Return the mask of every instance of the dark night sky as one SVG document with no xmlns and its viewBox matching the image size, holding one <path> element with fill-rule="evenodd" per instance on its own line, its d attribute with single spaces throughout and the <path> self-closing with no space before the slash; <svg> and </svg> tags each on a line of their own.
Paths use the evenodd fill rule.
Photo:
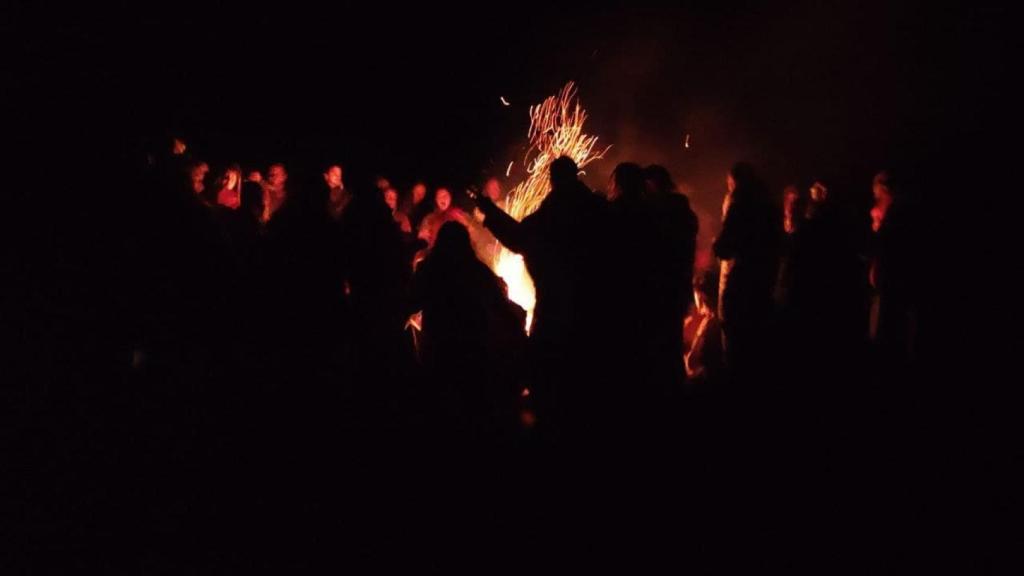
<svg viewBox="0 0 1024 576">
<path fill-rule="evenodd" d="M 991 103 L 975 96 L 1009 64 L 999 54 L 999 38 L 986 32 L 1004 15 L 1000 9 L 888 6 L 883 3 L 821 6 L 819 2 L 798 2 L 782 8 L 752 2 L 706 3 L 644 10 L 631 3 L 601 8 L 545 8 L 509 3 L 465 11 L 389 6 L 288 9 L 205 7 L 46 14 L 16 10 L 3 29 L 15 41 L 12 102 L 28 137 L 49 146 L 57 137 L 128 149 L 167 130 L 185 133 L 195 152 L 215 162 L 265 163 L 280 158 L 298 167 L 339 159 L 362 179 L 382 171 L 403 185 L 416 176 L 463 186 L 488 171 L 502 171 L 526 133 L 526 108 L 574 79 L 592 118 L 588 130 L 615 146 L 607 161 L 595 166 L 589 182 L 599 188 L 616 161 L 665 162 L 703 205 L 717 206 L 724 169 L 739 157 L 759 163 L 776 186 L 823 175 L 851 185 L 862 185 L 880 165 L 922 166 L 938 142 L 971 132 L 975 115 Z M 686 133 L 692 134 L 691 150 L 681 147 Z M 500 105 L 501 94 L 513 102 L 511 109 Z"/>
</svg>

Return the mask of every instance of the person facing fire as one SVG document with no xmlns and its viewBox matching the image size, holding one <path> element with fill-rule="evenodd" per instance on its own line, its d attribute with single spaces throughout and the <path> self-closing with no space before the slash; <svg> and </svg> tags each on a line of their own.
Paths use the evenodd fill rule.
<svg viewBox="0 0 1024 576">
<path fill-rule="evenodd" d="M 424 218 L 433 210 L 430 202 L 426 201 L 427 195 L 427 187 L 425 183 L 421 182 L 416 182 L 411 189 L 410 196 L 404 204 L 403 211 L 408 218 L 413 229 L 418 231 Z"/>
<path fill-rule="evenodd" d="M 398 191 L 392 187 L 384 191 L 384 198 L 387 205 L 391 212 L 392 217 L 403 233 L 411 234 L 412 230 L 408 217 L 398 209 Z"/>
<path fill-rule="evenodd" d="M 785 187 L 783 191 L 783 235 L 781 244 L 779 269 L 774 298 L 784 320 L 788 320 L 789 315 L 787 311 L 790 303 L 793 279 L 793 271 L 792 260 L 796 243 L 797 232 L 805 216 L 807 203 L 798 186 L 792 184 Z"/>
<path fill-rule="evenodd" d="M 524 312 L 507 298 L 502 281 L 474 255 L 468 230 L 458 222 L 448 221 L 441 226 L 433 249 L 417 269 L 412 284 L 412 311 L 422 311 L 421 359 L 429 379 L 445 399 L 457 425 L 485 433 L 506 430 L 514 424 L 518 395 L 516 375 L 522 368 L 517 351 L 523 348 L 526 338 L 522 322 Z"/>
<path fill-rule="evenodd" d="M 653 307 L 657 312 L 649 329 L 659 331 L 661 335 L 657 340 L 665 347 L 658 356 L 665 359 L 664 376 L 668 379 L 680 378 L 682 373 L 676 352 L 682 345 L 680 328 L 692 302 L 691 292 L 699 227 L 697 216 L 691 208 L 689 198 L 680 191 L 666 168 L 659 165 L 649 165 L 644 170 L 646 186 L 644 202 L 651 217 L 654 235 L 654 244 L 649 248 L 653 253 L 654 281 L 650 295 Z"/>
<path fill-rule="evenodd" d="M 470 228 L 471 234 L 477 240 L 474 244 L 478 258 L 485 262 L 494 262 L 500 250 L 500 244 L 491 232 L 482 225 L 485 216 L 479 208 L 474 208 L 473 213 L 474 219 Z M 489 200 L 502 209 L 506 209 L 505 198 L 498 178 L 492 177 L 485 181 L 482 192 Z"/>
<path fill-rule="evenodd" d="M 427 242 L 429 247 L 433 247 L 439 230 L 444 223 L 455 220 L 464 226 L 469 226 L 469 220 L 465 212 L 452 204 L 452 197 L 449 189 L 441 187 L 435 193 L 435 210 L 424 218 L 419 229 L 418 236 Z"/>
<path fill-rule="evenodd" d="M 783 192 L 783 226 L 784 232 L 788 235 L 792 235 L 796 230 L 802 215 L 803 204 L 800 200 L 800 195 L 799 188 L 794 185 L 788 185 Z"/>
<path fill-rule="evenodd" d="M 874 291 L 871 314 L 871 334 L 884 365 L 889 368 L 900 369 L 913 359 L 917 324 L 917 308 L 914 296 L 917 292 L 918 263 L 914 256 L 918 251 L 915 241 L 917 236 L 913 210 L 897 180 L 889 171 L 878 172 L 873 180 L 872 190 L 875 201 L 872 213 L 874 231 L 870 280 Z"/>
<path fill-rule="evenodd" d="M 607 362 L 615 353 L 615 339 L 606 320 L 607 290 L 612 272 L 607 266 L 609 221 L 605 201 L 590 191 L 578 178 L 579 169 L 571 158 L 564 156 L 553 161 L 549 169 L 551 190 L 536 211 L 519 222 L 500 209 L 486 196 L 473 197 L 485 216 L 484 224 L 506 248 L 521 255 L 535 285 L 536 301 L 530 338 L 538 378 L 536 398 L 540 423 L 548 416 L 550 424 L 571 435 L 600 424 L 602 410 L 613 404 L 615 385 L 606 368 Z"/>
<path fill-rule="evenodd" d="M 772 316 L 774 287 L 777 279 L 778 254 L 782 231 L 782 220 L 773 206 L 766 187 L 749 164 L 736 163 L 727 175 L 726 181 L 728 193 L 723 204 L 723 220 L 721 232 L 713 244 L 714 253 L 722 262 L 720 281 L 719 314 L 725 336 L 725 350 L 727 367 L 737 380 L 750 383 L 750 378 L 767 357 L 767 329 Z"/>
<path fill-rule="evenodd" d="M 288 193 L 286 186 L 288 175 L 284 165 L 278 163 L 270 166 L 268 170 L 266 181 L 264 182 L 265 198 L 264 222 L 269 221 L 273 217 L 274 213 L 278 211 L 287 199 Z"/>
<path fill-rule="evenodd" d="M 619 349 L 625 357 L 622 362 L 625 370 L 633 369 L 631 376 L 646 388 L 655 363 L 649 355 L 656 348 L 654 340 L 660 331 L 651 329 L 658 314 L 654 303 L 660 300 L 650 292 L 655 289 L 655 250 L 656 240 L 652 215 L 644 203 L 645 181 L 642 168 L 635 163 L 625 162 L 616 166 L 609 181 L 608 197 L 614 226 L 612 233 L 616 235 L 611 260 L 613 267 L 621 270 L 619 285 L 613 286 L 619 302 L 611 319 L 621 343 Z M 678 360 L 679 345 L 674 350 L 674 358 Z M 681 327 L 681 317 L 675 328 Z"/>
<path fill-rule="evenodd" d="M 216 194 L 216 203 L 220 206 L 233 210 L 237 209 L 240 205 L 241 179 L 241 170 L 236 166 L 232 166 L 225 171 L 218 181 L 218 190 Z"/>
<path fill-rule="evenodd" d="M 351 200 L 351 192 L 345 188 L 343 180 L 343 168 L 339 165 L 332 165 L 324 172 L 323 176 L 325 184 L 328 189 L 328 212 L 332 219 L 336 220 L 340 219 L 346 207 Z"/>
<path fill-rule="evenodd" d="M 206 185 L 205 180 L 210 169 L 208 163 L 201 161 L 197 161 L 190 166 L 189 173 L 192 191 L 199 198 L 205 202 Z"/>
<path fill-rule="evenodd" d="M 263 226 L 260 221 L 263 213 L 264 194 L 261 186 L 254 182 L 245 182 L 240 185 L 239 204 L 237 208 L 220 211 L 218 215 L 227 232 L 228 240 L 239 271 L 249 280 L 253 279 L 258 260 L 257 255 L 257 248 L 264 231 Z"/>
<path fill-rule="evenodd" d="M 804 352 L 805 360 L 796 372 L 805 372 L 804 380 L 796 379 L 795 384 L 809 386 L 823 373 L 833 370 L 838 372 L 834 380 L 851 373 L 852 365 L 864 344 L 867 331 L 867 273 L 857 241 L 856 221 L 851 217 L 852 211 L 840 203 L 842 196 L 833 190 L 830 180 L 816 179 L 809 188 L 804 216 L 795 230 L 791 247 L 786 259 L 787 289 L 783 319 L 788 326 L 793 348 Z M 866 214 L 861 213 L 860 221 L 866 230 Z"/>
</svg>

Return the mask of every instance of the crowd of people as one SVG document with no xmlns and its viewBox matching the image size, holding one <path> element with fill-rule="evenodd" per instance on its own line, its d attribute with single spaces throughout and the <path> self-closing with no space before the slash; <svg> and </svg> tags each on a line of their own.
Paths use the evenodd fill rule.
<svg viewBox="0 0 1024 576">
<path fill-rule="evenodd" d="M 714 265 L 695 271 L 698 218 L 664 166 L 617 165 L 604 194 L 588 189 L 572 159 L 561 157 L 550 165 L 550 192 L 535 212 L 518 222 L 503 210 L 506 198 L 496 177 L 467 192 L 465 208 L 454 201 L 450 188 L 417 182 L 403 195 L 383 176 L 367 191 L 346 187 L 342 165 L 334 164 L 296 184 L 283 164 L 245 171 L 236 163 L 211 177 L 208 164 L 189 155 L 180 141 L 171 155 L 153 163 L 148 175 L 164 209 L 188 219 L 187 239 L 167 245 L 142 284 L 151 308 L 137 328 L 143 357 L 170 364 L 216 367 L 235 382 L 241 372 L 279 392 L 284 380 L 305 382 L 318 405 L 359 412 L 368 404 L 392 410 L 399 397 L 403 412 L 510 439 L 532 429 L 570 438 L 671 424 L 674 408 L 693 396 L 762 393 L 782 387 L 812 394 L 854 383 L 874 370 L 898 370 L 912 359 L 914 319 L 913 255 L 909 217 L 898 183 L 885 171 L 874 177 L 872 206 L 842 200 L 827 181 L 815 180 L 806 192 L 787 186 L 779 203 L 751 165 L 738 162 L 726 176 L 721 229 L 713 243 Z M 526 311 L 508 298 L 508 287 L 491 269 L 501 246 L 521 256 L 536 288 L 536 309 L 527 334 Z M 783 386 L 765 374 L 785 374 Z"/>
<path fill-rule="evenodd" d="M 664 527 L 687 523 L 689 537 L 664 532 L 668 548 L 717 542 L 728 555 L 750 522 L 749 540 L 758 542 L 778 518 L 795 518 L 814 533 L 822 522 L 859 526 L 900 505 L 905 491 L 891 481 L 921 461 L 914 431 L 924 420 L 909 402 L 921 389 L 914 374 L 918 298 L 915 208 L 894 176 L 884 172 L 855 192 L 824 177 L 774 192 L 749 165 L 738 164 L 721 177 L 725 208 L 720 227 L 694 215 L 708 210 L 682 193 L 667 168 L 627 163 L 616 166 L 603 192 L 589 189 L 572 160 L 560 157 L 549 166 L 550 194 L 521 222 L 509 216 L 504 179 L 481 178 L 477 187 L 391 182 L 334 162 L 228 166 L 213 171 L 189 150 L 138 158 L 77 223 L 96 241 L 82 246 L 81 268 L 97 287 L 72 305 L 85 338 L 71 341 L 55 322 L 38 353 L 20 364 L 40 382 L 16 419 L 19 469 L 58 471 L 26 477 L 25 495 L 10 516 L 46 556 L 50 541 L 65 540 L 95 549 L 176 558 L 190 541 L 219 551 L 227 542 L 244 563 L 258 549 L 303 550 L 316 541 L 333 557 L 339 537 L 349 549 L 393 552 L 397 540 L 426 552 L 448 548 L 544 554 L 543 541 L 558 547 L 567 533 L 587 542 L 638 536 L 650 543 Z M 531 323 L 492 266 L 499 248 L 521 256 L 537 293 Z M 902 543 L 903 524 L 881 527 L 886 538 Z"/>
</svg>

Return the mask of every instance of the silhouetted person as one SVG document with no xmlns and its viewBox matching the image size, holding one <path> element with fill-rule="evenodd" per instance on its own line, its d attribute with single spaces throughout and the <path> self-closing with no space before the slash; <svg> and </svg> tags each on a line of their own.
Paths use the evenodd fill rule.
<svg viewBox="0 0 1024 576">
<path fill-rule="evenodd" d="M 783 230 L 788 235 L 792 235 L 796 230 L 799 223 L 803 216 L 806 202 L 802 202 L 802 198 L 798 186 L 791 185 L 786 187 L 783 193 Z"/>
<path fill-rule="evenodd" d="M 423 220 L 433 209 L 432 202 L 427 200 L 427 186 L 422 182 L 417 182 L 413 187 L 402 211 L 406 214 L 413 230 L 419 230 Z"/>
<path fill-rule="evenodd" d="M 136 207 L 129 221 L 132 227 L 130 249 L 135 252 L 130 262 L 132 269 L 118 272 L 135 282 L 133 314 L 137 322 L 137 333 L 133 335 L 134 345 L 143 352 L 153 370 L 191 385 L 177 387 L 167 405 L 180 401 L 189 406 L 197 401 L 195 393 L 202 388 L 230 335 L 230 317 L 227 312 L 233 285 L 230 246 L 218 217 L 219 212 L 209 201 L 205 178 L 209 169 L 205 162 L 197 161 L 187 165 L 187 171 L 176 164 L 173 171 L 159 173 L 157 179 L 144 183 L 148 197 Z"/>
<path fill-rule="evenodd" d="M 168 189 L 174 189 L 173 196 L 183 190 L 191 190 L 194 196 L 207 206 L 211 205 L 211 193 L 207 185 L 207 178 L 210 168 L 207 163 L 194 156 L 180 137 L 173 135 L 166 135 L 157 139 L 152 148 L 148 148 L 144 164 L 137 166 L 145 169 L 137 174 L 148 181 L 145 187 L 148 193 L 153 194 L 159 190 L 166 200 Z M 132 179 L 133 175 L 129 172 L 124 174 L 126 181 Z"/>
<path fill-rule="evenodd" d="M 658 330 L 657 342 L 665 348 L 658 353 L 668 361 L 671 357 L 671 362 L 663 368 L 669 378 L 679 376 L 678 359 L 668 351 L 680 351 L 682 343 L 682 325 L 692 302 L 692 282 L 699 224 L 696 215 L 690 206 L 688 197 L 680 192 L 668 171 L 662 166 L 650 165 L 644 171 L 647 187 L 645 199 L 652 220 L 655 242 L 652 247 L 655 277 L 652 296 L 658 301 L 654 306 L 663 312 L 653 319 L 652 330 Z"/>
<path fill-rule="evenodd" d="M 785 321 L 790 315 L 788 311 L 791 295 L 793 278 L 791 260 L 795 245 L 796 232 L 799 228 L 805 216 L 806 210 L 806 200 L 796 185 L 788 185 L 783 192 L 783 233 L 780 250 L 780 261 L 778 277 L 775 289 L 775 301 Z M 786 321 L 786 329 L 791 328 Z"/>
<path fill-rule="evenodd" d="M 288 201 L 283 203 L 266 225 L 265 275 L 268 295 L 262 311 L 269 324 L 269 341 L 265 343 L 266 354 L 274 354 L 282 360 L 280 367 L 295 378 L 317 374 L 339 351 L 344 344 L 344 258 L 334 230 L 335 226 L 327 212 L 327 189 L 318 173 L 288 189 Z"/>
<path fill-rule="evenodd" d="M 265 199 L 262 193 L 262 187 L 259 182 L 250 180 L 242 184 L 241 191 L 241 200 L 240 205 L 241 213 L 245 215 L 249 220 L 259 224 L 262 218 L 262 215 L 265 209 L 264 203 Z"/>
<path fill-rule="evenodd" d="M 595 406 L 609 406 L 613 391 L 604 369 L 608 350 L 615 348 L 608 335 L 606 301 L 608 272 L 604 268 L 608 256 L 606 203 L 578 180 L 578 168 L 569 157 L 560 157 L 550 165 L 551 190 L 536 211 L 519 222 L 497 208 L 488 197 L 477 198 L 478 204 L 485 217 L 484 224 L 509 249 L 522 255 L 536 288 L 536 302 L 530 339 L 537 380 L 545 389 L 538 391 L 538 403 L 549 407 L 548 415 L 540 415 L 541 424 L 547 418 L 561 419 L 564 426 L 571 428 L 573 422 L 592 421 L 611 416 Z"/>
<path fill-rule="evenodd" d="M 916 247 L 916 233 L 913 209 L 896 179 L 889 172 L 879 172 L 873 182 L 874 206 L 872 210 L 875 231 L 873 241 L 871 272 L 871 283 L 874 289 L 874 301 L 872 305 L 872 337 L 883 362 L 883 369 L 899 369 L 907 366 L 913 359 L 917 325 L 916 295 L 920 288 L 917 281 L 920 254 Z"/>
<path fill-rule="evenodd" d="M 634 386 L 624 398 L 635 399 L 642 395 L 649 396 L 654 394 L 653 387 L 666 377 L 664 373 L 671 361 L 660 355 L 670 353 L 681 376 L 683 371 L 680 355 L 681 342 L 670 352 L 665 346 L 666 331 L 654 328 L 665 318 L 675 318 L 674 311 L 668 308 L 662 289 L 658 248 L 659 239 L 655 227 L 653 214 L 645 200 L 646 184 L 642 167 L 633 163 L 620 163 L 613 171 L 608 195 L 614 245 L 611 252 L 610 265 L 619 272 L 614 279 L 618 281 L 609 287 L 614 299 L 607 308 L 617 342 L 619 379 L 634 381 Z M 682 330 L 682 316 L 675 326 L 680 337 Z"/>
<path fill-rule="evenodd" d="M 422 310 L 421 359 L 434 386 L 441 388 L 459 423 L 487 431 L 509 431 L 514 423 L 518 396 L 518 374 L 522 369 L 526 337 L 522 321 L 524 312 L 507 298 L 503 284 L 474 254 L 467 229 L 458 222 L 446 222 L 440 229 L 434 248 L 418 268 L 413 283 L 411 310 Z"/>
<path fill-rule="evenodd" d="M 412 272 L 412 257 L 415 250 L 397 226 L 381 192 L 374 188 L 356 191 L 342 218 L 340 243 L 332 247 L 343 254 L 347 297 L 353 317 L 353 333 L 359 335 L 353 342 L 353 353 L 358 360 L 358 379 L 367 394 L 387 394 L 392 392 L 381 387 L 379 382 L 397 382 L 407 380 L 413 360 L 412 344 L 404 329 L 408 314 L 408 293 Z"/>
<path fill-rule="evenodd" d="M 770 353 L 770 342 L 768 330 L 773 310 L 773 291 L 776 280 L 782 224 L 780 215 L 771 202 L 767 189 L 749 164 L 737 163 L 727 175 L 728 194 L 724 203 L 722 230 L 713 245 L 714 253 L 722 262 L 719 310 L 724 332 L 727 367 L 738 383 L 751 384 L 751 376 L 764 369 Z"/>
<path fill-rule="evenodd" d="M 804 371 L 808 386 L 818 386 L 823 377 L 828 377 L 835 389 L 838 380 L 852 374 L 857 365 L 863 363 L 864 344 L 867 333 L 867 270 L 861 259 L 862 247 L 858 245 L 858 223 L 866 227 L 866 214 L 856 222 L 854 211 L 845 208 L 826 182 L 817 179 L 810 188 L 804 214 L 790 236 L 792 240 L 786 260 L 787 291 L 784 312 L 792 347 L 804 360 L 796 365 Z"/>
<path fill-rule="evenodd" d="M 265 230 L 261 220 L 264 209 L 264 191 L 257 182 L 244 182 L 241 187 L 239 208 L 235 209 L 220 206 L 217 213 L 224 229 L 229 244 L 231 261 L 230 312 L 234 315 L 230 325 L 235 329 L 234 336 L 236 350 L 256 359 L 264 355 L 251 353 L 264 345 L 265 308 L 274 303 L 269 300 L 272 293 L 267 291 L 267 280 L 264 269 Z M 251 362 L 249 368 L 255 368 Z"/>
<path fill-rule="evenodd" d="M 255 265 L 257 243 L 263 232 L 263 226 L 261 220 L 264 209 L 264 200 L 263 189 L 258 183 L 249 181 L 241 184 L 240 199 L 238 209 L 225 209 L 221 211 L 221 218 L 225 222 L 233 250 L 241 265 L 247 268 Z"/>
</svg>

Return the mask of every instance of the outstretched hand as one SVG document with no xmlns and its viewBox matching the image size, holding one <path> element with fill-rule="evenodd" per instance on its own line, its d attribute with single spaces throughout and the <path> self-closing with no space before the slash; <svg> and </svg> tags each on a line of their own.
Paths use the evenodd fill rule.
<svg viewBox="0 0 1024 576">
<path fill-rule="evenodd" d="M 477 207 L 486 212 L 487 209 L 493 207 L 494 205 L 493 201 L 487 196 L 479 193 L 475 187 L 470 187 L 465 192 L 467 197 L 475 203 Z"/>
</svg>

